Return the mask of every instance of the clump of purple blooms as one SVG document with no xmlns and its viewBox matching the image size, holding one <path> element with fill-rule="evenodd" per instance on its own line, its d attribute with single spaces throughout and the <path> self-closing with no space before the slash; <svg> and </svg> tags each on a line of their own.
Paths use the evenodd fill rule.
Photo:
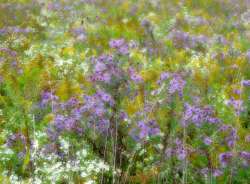
<svg viewBox="0 0 250 184">
<path fill-rule="evenodd" d="M 219 119 L 215 117 L 215 113 L 212 107 L 210 106 L 206 106 L 202 107 L 195 105 L 190 105 L 189 103 L 185 103 L 184 109 L 185 108 L 182 119 L 182 121 L 181 121 L 183 126 L 187 126 L 192 123 L 198 127 L 200 127 L 205 123 L 216 124 L 220 122 L 220 120 Z"/>
</svg>

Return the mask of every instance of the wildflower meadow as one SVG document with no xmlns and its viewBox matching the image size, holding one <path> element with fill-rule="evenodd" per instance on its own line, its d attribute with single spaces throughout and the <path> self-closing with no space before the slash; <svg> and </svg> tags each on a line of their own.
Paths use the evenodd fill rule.
<svg viewBox="0 0 250 184">
<path fill-rule="evenodd" d="M 250 184 L 250 0 L 0 0 L 0 184 Z"/>
</svg>

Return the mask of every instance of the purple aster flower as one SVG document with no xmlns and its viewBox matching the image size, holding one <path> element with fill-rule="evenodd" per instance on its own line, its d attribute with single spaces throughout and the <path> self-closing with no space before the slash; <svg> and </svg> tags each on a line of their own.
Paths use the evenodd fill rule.
<svg viewBox="0 0 250 184">
<path fill-rule="evenodd" d="M 189 34 L 188 33 L 177 30 L 173 30 L 173 31 L 169 33 L 168 38 L 173 41 L 174 46 L 177 48 L 188 48 L 190 44 L 190 39 L 191 39 Z"/>
<path fill-rule="evenodd" d="M 130 67 L 128 72 L 129 72 L 131 80 L 135 82 L 135 83 L 139 83 L 143 82 L 143 79 L 140 75 L 136 74 L 135 69 L 131 67 Z"/>
<path fill-rule="evenodd" d="M 64 126 L 65 130 L 70 131 L 75 129 L 76 127 L 76 120 L 73 118 L 70 117 L 66 118 L 64 122 Z"/>
<path fill-rule="evenodd" d="M 106 119 L 102 119 L 98 122 L 97 127 L 99 132 L 103 133 L 107 132 L 109 127 L 110 127 L 110 121 Z"/>
<path fill-rule="evenodd" d="M 234 155 L 230 152 L 224 152 L 226 153 L 221 153 L 219 156 L 219 160 L 222 166 L 225 167 L 230 163 L 233 156 Z"/>
<path fill-rule="evenodd" d="M 71 108 L 79 104 L 79 102 L 77 98 L 71 97 L 73 98 L 71 98 L 66 102 L 66 106 L 68 107 L 72 107 Z"/>
<path fill-rule="evenodd" d="M 179 160 L 183 160 L 187 157 L 187 153 L 185 149 L 181 148 L 182 149 L 177 149 L 176 155 L 177 153 L 177 157 Z"/>
<path fill-rule="evenodd" d="M 183 90 L 185 86 L 186 82 L 182 79 L 180 75 L 176 74 L 172 76 L 174 77 L 170 80 L 170 81 L 168 90 L 170 94 L 173 94 L 177 92 L 180 95 L 178 96 L 183 96 Z"/>
<path fill-rule="evenodd" d="M 236 115 L 239 116 L 244 110 L 245 109 L 243 105 L 243 101 L 241 100 L 237 100 L 233 98 L 230 98 L 230 100 L 228 100 L 227 99 L 226 104 L 232 106 L 234 110 Z"/>
<path fill-rule="evenodd" d="M 110 104 L 111 105 L 115 104 L 114 103 L 114 101 L 110 94 L 107 93 L 101 90 L 99 90 L 98 89 L 97 94 L 101 99 L 103 101 Z"/>
<path fill-rule="evenodd" d="M 211 138 L 207 137 L 205 137 L 203 141 L 205 143 L 203 144 L 210 145 L 211 145 L 213 141 L 212 140 Z"/>
<path fill-rule="evenodd" d="M 127 43 L 126 43 L 124 39 L 114 39 L 109 42 L 109 46 L 112 48 L 114 48 L 122 55 L 127 55 L 129 52 L 129 47 Z"/>
<path fill-rule="evenodd" d="M 240 158 L 241 157 L 242 158 L 250 161 L 250 152 L 242 151 L 239 153 Z"/>
<path fill-rule="evenodd" d="M 128 119 L 128 116 L 126 112 L 121 112 L 120 115 L 121 120 L 125 120 Z"/>
<path fill-rule="evenodd" d="M 97 62 L 95 65 L 95 72 L 97 72 L 97 73 L 105 71 L 107 69 L 105 64 L 101 62 Z"/>
<path fill-rule="evenodd" d="M 57 114 L 54 120 L 54 124 L 57 129 L 57 130 L 61 131 L 64 130 L 65 126 L 64 122 L 66 118 L 62 115 L 58 114 L 58 116 Z"/>
<path fill-rule="evenodd" d="M 51 102 L 54 101 L 52 102 L 57 102 L 58 98 L 58 97 L 53 94 L 54 93 L 46 91 L 42 93 L 41 98 L 41 102 L 40 103 L 41 107 L 45 107 L 47 105 Z"/>
<path fill-rule="evenodd" d="M 82 118 L 82 113 L 81 108 L 76 108 L 78 109 L 74 109 L 72 112 L 72 117 L 74 117 L 74 119 L 79 120 Z"/>
<path fill-rule="evenodd" d="M 243 86 L 248 86 L 246 87 L 250 86 L 250 80 L 244 80 L 242 81 L 241 81 Z"/>
<path fill-rule="evenodd" d="M 239 153 L 240 158 L 244 159 L 243 160 L 243 165 L 247 167 L 250 165 L 250 152 L 242 151 L 240 152 Z"/>
<path fill-rule="evenodd" d="M 116 48 L 117 49 L 124 45 L 125 44 L 125 40 L 123 39 L 113 39 L 109 42 L 109 46 L 112 48 Z"/>
<path fill-rule="evenodd" d="M 163 83 L 162 82 L 170 77 L 170 73 L 168 72 L 163 72 L 162 74 L 161 72 L 160 79 L 156 82 L 159 84 Z"/>
<path fill-rule="evenodd" d="M 233 90 L 234 94 L 240 95 L 241 94 L 241 90 L 239 89 L 235 89 Z"/>
<path fill-rule="evenodd" d="M 21 142 L 24 146 L 27 142 L 26 137 L 21 133 L 16 133 L 11 135 L 7 138 L 7 139 L 6 143 L 8 147 L 11 147 L 14 146 L 16 143 Z"/>
<path fill-rule="evenodd" d="M 213 114 L 214 116 L 213 108 L 209 106 L 201 107 L 196 106 L 192 106 L 187 103 L 184 105 L 185 109 L 182 119 L 182 121 L 181 121 L 183 126 L 187 126 L 190 122 L 194 123 L 196 126 L 200 127 L 203 123 L 207 122 L 208 123 L 218 123 L 220 122 L 219 119 L 214 117 Z"/>
<path fill-rule="evenodd" d="M 159 134 L 160 132 L 160 131 L 159 127 L 155 121 L 152 120 L 148 122 L 140 121 L 138 122 L 137 125 L 139 133 L 138 137 L 135 138 L 139 138 L 141 140 L 149 136 L 154 136 Z"/>
<path fill-rule="evenodd" d="M 128 45 L 123 45 L 125 46 L 120 47 L 118 51 L 119 51 L 120 54 L 125 55 L 129 54 L 129 49 Z"/>
<path fill-rule="evenodd" d="M 148 136 L 150 128 L 148 126 L 145 122 L 141 121 L 138 122 L 138 127 L 140 128 L 139 137 L 141 139 L 142 139 Z"/>
<path fill-rule="evenodd" d="M 213 172 L 213 176 L 216 177 L 220 176 L 224 173 L 219 169 L 214 169 Z"/>
<path fill-rule="evenodd" d="M 52 141 L 56 141 L 57 140 L 59 136 L 59 132 L 55 131 L 52 127 L 48 127 L 46 131 L 47 134 L 49 139 Z"/>
</svg>

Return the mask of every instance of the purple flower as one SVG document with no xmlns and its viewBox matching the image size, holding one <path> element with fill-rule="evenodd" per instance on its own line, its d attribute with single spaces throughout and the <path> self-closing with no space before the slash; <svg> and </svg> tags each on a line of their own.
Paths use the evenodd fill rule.
<svg viewBox="0 0 250 184">
<path fill-rule="evenodd" d="M 111 105 L 115 104 L 114 103 L 114 101 L 110 94 L 107 93 L 101 90 L 99 90 L 98 89 L 97 94 L 101 99 L 103 101 L 110 104 Z"/>
<path fill-rule="evenodd" d="M 98 122 L 97 127 L 99 132 L 103 133 L 107 132 L 109 127 L 110 127 L 110 121 L 106 119 L 102 119 Z"/>
<path fill-rule="evenodd" d="M 52 141 L 56 141 L 57 140 L 59 136 L 59 132 L 54 130 L 52 127 L 48 127 L 46 131 L 47 134 L 49 139 Z"/>
<path fill-rule="evenodd" d="M 66 106 L 70 108 L 71 108 L 79 104 L 79 102 L 76 98 L 72 97 L 74 98 L 70 98 L 66 103 Z"/>
<path fill-rule="evenodd" d="M 250 164 L 250 152 L 242 151 L 238 153 L 240 154 L 239 155 L 243 160 L 243 165 L 248 167 Z"/>
<path fill-rule="evenodd" d="M 45 107 L 47 105 L 52 102 L 57 102 L 58 98 L 57 96 L 56 96 L 51 92 L 46 91 L 42 93 L 41 97 L 41 101 L 40 103 L 41 107 Z"/>
<path fill-rule="evenodd" d="M 169 84 L 168 91 L 171 95 L 177 92 L 180 95 L 178 96 L 183 96 L 183 90 L 185 86 L 186 82 L 182 79 L 180 75 L 176 74 L 172 76 L 174 77 L 170 80 Z"/>
<path fill-rule="evenodd" d="M 250 152 L 242 151 L 239 153 L 240 158 L 241 157 L 242 158 L 250 161 Z"/>
<path fill-rule="evenodd" d="M 147 124 L 146 125 L 143 121 L 139 121 L 141 122 L 138 122 L 138 127 L 140 128 L 139 137 L 141 139 L 142 139 L 148 136 L 149 134 L 150 129 Z"/>
<path fill-rule="evenodd" d="M 224 152 L 226 153 L 221 153 L 219 156 L 219 160 L 222 166 L 225 167 L 230 163 L 233 156 L 234 155 L 230 152 Z"/>
<path fill-rule="evenodd" d="M 243 112 L 245 108 L 244 109 L 243 102 L 242 100 L 237 100 L 233 98 L 230 98 L 230 100 L 228 100 L 227 99 L 226 104 L 232 106 L 234 110 L 236 115 L 239 116 L 241 112 Z"/>
<path fill-rule="evenodd" d="M 163 72 L 162 74 L 161 72 L 160 79 L 156 82 L 159 84 L 163 83 L 162 82 L 170 77 L 170 73 L 168 72 Z"/>
<path fill-rule="evenodd" d="M 185 149 L 181 148 L 182 149 L 177 149 L 177 153 L 176 151 L 177 155 L 177 157 L 179 160 L 183 160 L 187 157 L 187 153 Z"/>
<path fill-rule="evenodd" d="M 6 143 L 8 147 L 11 147 L 15 145 L 15 144 L 21 142 L 24 146 L 27 142 L 26 137 L 21 133 L 16 133 L 11 135 L 7 138 L 7 139 Z"/>
<path fill-rule="evenodd" d="M 131 80 L 135 82 L 135 83 L 139 83 L 143 82 L 143 79 L 140 75 L 136 74 L 135 69 L 131 67 L 129 68 L 129 72 Z"/>
<path fill-rule="evenodd" d="M 124 39 L 114 39 L 109 42 L 109 45 L 111 48 L 115 48 L 118 52 L 119 53 L 122 55 L 127 55 L 129 52 L 129 47 L 127 43 L 126 43 Z"/>
<path fill-rule="evenodd" d="M 140 120 L 137 124 L 138 129 L 137 130 L 139 131 L 139 135 L 137 136 L 135 136 L 135 138 L 141 140 L 149 136 L 154 136 L 159 134 L 160 132 L 160 131 L 159 127 L 155 121 L 152 120 L 147 122 L 141 121 Z M 132 131 L 134 135 L 135 133 L 136 129 L 133 129 Z"/>
<path fill-rule="evenodd" d="M 245 86 L 249 87 L 250 85 L 250 80 L 243 80 L 241 81 L 243 86 Z"/>
<path fill-rule="evenodd" d="M 241 90 L 237 89 L 235 89 L 233 90 L 234 94 L 240 95 L 241 94 Z"/>
<path fill-rule="evenodd" d="M 213 123 L 218 123 L 220 122 L 219 119 L 213 116 L 214 115 L 213 108 L 209 106 L 202 107 L 194 106 L 189 105 L 191 104 L 186 103 L 184 107 L 185 107 L 185 110 L 181 121 L 183 126 L 187 126 L 190 122 L 194 123 L 194 124 L 199 127 L 205 122 L 215 124 Z"/>
<path fill-rule="evenodd" d="M 66 118 L 66 120 L 64 122 L 64 126 L 65 130 L 70 131 L 75 129 L 76 127 L 76 120 L 74 118 L 68 117 L 70 118 Z"/>
<path fill-rule="evenodd" d="M 77 108 L 73 110 L 72 113 L 72 118 L 73 116 L 76 120 L 80 120 L 82 117 L 82 113 L 81 108 Z"/>
<path fill-rule="evenodd" d="M 119 53 L 123 55 L 125 55 L 129 54 L 129 50 L 128 45 L 126 45 L 119 48 Z"/>
<path fill-rule="evenodd" d="M 54 124 L 57 129 L 57 130 L 61 131 L 64 130 L 65 126 L 64 122 L 66 118 L 62 115 L 58 114 L 58 116 L 57 114 L 54 120 Z"/>
<path fill-rule="evenodd" d="M 216 177 L 220 176 L 224 173 L 222 171 L 218 169 L 214 169 L 213 172 L 213 176 Z"/>
<path fill-rule="evenodd" d="M 205 143 L 203 144 L 210 145 L 211 145 L 213 141 L 212 140 L 211 138 L 207 137 L 205 137 L 203 141 Z"/>
<path fill-rule="evenodd" d="M 105 64 L 101 62 L 97 62 L 95 65 L 95 72 L 97 72 L 97 73 L 105 71 L 107 69 Z"/>
<path fill-rule="evenodd" d="M 117 49 L 124 45 L 125 44 L 125 40 L 123 39 L 113 39 L 109 42 L 109 46 L 112 48 L 116 48 Z"/>
</svg>

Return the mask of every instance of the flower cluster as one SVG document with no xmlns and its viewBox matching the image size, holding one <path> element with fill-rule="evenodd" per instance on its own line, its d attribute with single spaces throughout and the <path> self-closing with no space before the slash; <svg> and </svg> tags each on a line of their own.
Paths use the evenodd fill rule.
<svg viewBox="0 0 250 184">
<path fill-rule="evenodd" d="M 147 122 L 143 121 L 139 121 L 137 124 L 137 128 L 132 129 L 130 133 L 133 138 L 137 141 L 143 140 L 148 137 L 158 135 L 160 132 L 159 126 L 157 124 L 154 120 L 152 120 Z"/>
<path fill-rule="evenodd" d="M 183 126 L 187 126 L 191 123 L 195 124 L 198 127 L 202 126 L 205 123 L 216 124 L 220 122 L 220 120 L 219 119 L 215 117 L 215 113 L 212 107 L 210 106 L 200 107 L 195 105 L 191 105 L 187 103 L 185 105 L 185 110 L 183 114 L 182 121 L 181 121 Z"/>
<path fill-rule="evenodd" d="M 116 40 L 112 40 L 109 42 L 109 46 L 112 48 L 116 49 L 119 54 L 123 55 L 127 55 L 129 52 L 129 47 L 127 43 L 126 43 L 124 39 L 114 39 Z"/>
</svg>

